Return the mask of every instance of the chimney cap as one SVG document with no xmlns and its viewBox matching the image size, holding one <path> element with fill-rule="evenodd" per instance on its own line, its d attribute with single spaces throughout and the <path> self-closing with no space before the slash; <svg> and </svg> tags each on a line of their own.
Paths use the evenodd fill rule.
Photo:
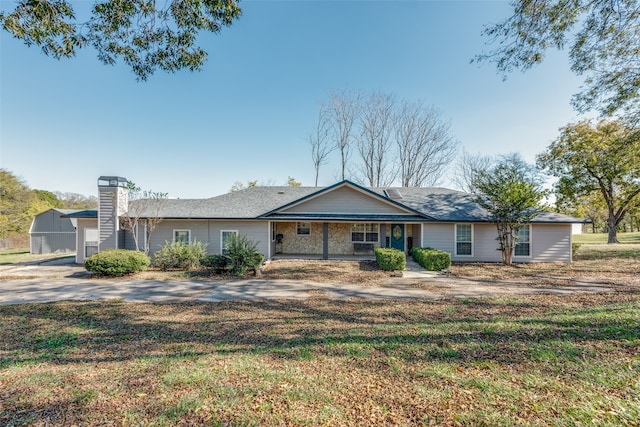
<svg viewBox="0 0 640 427">
<path fill-rule="evenodd" d="M 128 182 L 127 178 L 115 176 L 100 176 L 98 179 L 98 187 L 126 187 Z"/>
</svg>

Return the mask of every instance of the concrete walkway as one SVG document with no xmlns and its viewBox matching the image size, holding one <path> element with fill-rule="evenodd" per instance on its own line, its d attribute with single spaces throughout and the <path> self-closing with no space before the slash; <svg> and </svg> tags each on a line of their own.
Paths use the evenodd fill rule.
<svg viewBox="0 0 640 427">
<path fill-rule="evenodd" d="M 404 277 L 390 278 L 384 286 L 363 286 L 335 283 L 330 284 L 300 281 L 251 279 L 222 281 L 206 280 L 177 280 L 173 281 L 157 280 L 105 279 L 90 278 L 82 266 L 70 264 L 68 259 L 42 263 L 38 265 L 29 264 L 25 265 L 3 266 L 0 270 L 0 304 L 12 304 L 70 300 L 80 301 L 116 298 L 131 302 L 215 302 L 235 300 L 304 299 L 320 296 L 340 300 L 358 298 L 379 300 L 384 299 L 394 299 L 431 300 L 455 297 L 480 297 L 505 295 L 593 293 L 608 292 L 614 290 L 611 286 L 585 281 L 559 287 L 537 287 L 525 282 L 486 281 L 454 278 L 426 271 L 413 261 L 408 262 Z"/>
</svg>

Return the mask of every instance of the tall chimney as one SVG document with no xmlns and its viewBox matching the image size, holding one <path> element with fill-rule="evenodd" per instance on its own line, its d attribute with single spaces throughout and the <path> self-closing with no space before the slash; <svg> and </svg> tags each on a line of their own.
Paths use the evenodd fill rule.
<svg viewBox="0 0 640 427">
<path fill-rule="evenodd" d="M 99 251 L 119 248 L 120 240 L 119 232 L 120 226 L 118 218 L 126 212 L 128 208 L 128 198 L 127 179 L 122 177 L 112 176 L 100 176 L 98 180 L 99 203 L 98 216 Z"/>
</svg>

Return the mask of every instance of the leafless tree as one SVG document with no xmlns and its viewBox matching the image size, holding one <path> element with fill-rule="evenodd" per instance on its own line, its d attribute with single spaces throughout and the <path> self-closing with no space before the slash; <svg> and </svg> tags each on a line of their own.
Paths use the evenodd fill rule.
<svg viewBox="0 0 640 427">
<path fill-rule="evenodd" d="M 445 169 L 455 157 L 459 143 L 451 134 L 449 122 L 443 120 L 439 111 L 433 107 L 426 107 L 419 103 L 404 101 L 401 105 L 395 117 L 395 137 L 398 150 L 398 159 L 400 164 L 401 186 L 406 187 L 414 187 L 431 186 L 437 184 Z"/>
<path fill-rule="evenodd" d="M 372 187 L 390 186 L 398 174 L 393 169 L 393 153 L 391 152 L 394 116 L 395 99 L 393 95 L 381 93 L 373 93 L 368 96 L 362 98 L 358 124 L 358 132 L 356 138 L 358 151 L 362 160 L 361 169 L 363 181 Z"/>
<path fill-rule="evenodd" d="M 330 112 L 326 106 L 322 105 L 318 115 L 318 119 L 315 130 L 307 136 L 307 140 L 311 147 L 311 153 L 315 171 L 315 186 L 318 186 L 319 173 L 320 167 L 328 163 L 328 157 L 337 147 L 332 142 L 330 138 L 331 129 Z"/>
<path fill-rule="evenodd" d="M 488 170 L 494 165 L 494 158 L 480 154 L 472 154 L 463 149 L 463 150 L 456 163 L 453 174 L 452 181 L 457 188 L 468 193 L 473 193 L 473 187 L 472 182 L 473 178 L 479 171 Z"/>
<path fill-rule="evenodd" d="M 341 159 L 341 176 L 343 180 L 347 178 L 347 165 L 350 157 L 353 127 L 357 120 L 359 111 L 358 107 L 359 103 L 359 95 L 350 93 L 344 91 L 338 92 L 334 91 L 330 93 L 330 113 L 333 132 L 336 148 L 339 150 Z"/>
<path fill-rule="evenodd" d="M 167 193 L 155 192 L 147 190 L 142 190 L 132 182 L 130 180 L 127 184 L 129 202 L 127 211 L 120 218 L 121 223 L 123 228 L 129 232 L 134 242 L 136 250 L 139 250 L 139 224 L 146 224 L 145 245 L 144 251 L 147 256 L 149 253 L 151 235 L 162 221 L 161 212 L 166 205 L 167 197 Z"/>
</svg>

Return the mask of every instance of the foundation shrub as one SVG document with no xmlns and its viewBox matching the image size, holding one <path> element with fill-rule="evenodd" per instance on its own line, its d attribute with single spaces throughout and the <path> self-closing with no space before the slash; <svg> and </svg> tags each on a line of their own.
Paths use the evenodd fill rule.
<svg viewBox="0 0 640 427">
<path fill-rule="evenodd" d="M 166 241 L 159 251 L 154 254 L 154 266 L 162 270 L 176 269 L 185 270 L 195 269 L 199 267 L 201 262 L 205 257 L 208 244 L 195 240 L 191 244 L 187 244 L 180 242 L 171 242 Z"/>
<path fill-rule="evenodd" d="M 231 268 L 232 262 L 229 257 L 224 255 L 215 254 L 213 255 L 208 255 L 203 258 L 201 262 L 201 266 L 211 271 L 216 274 L 223 274 L 228 272 Z"/>
<path fill-rule="evenodd" d="M 251 240 L 244 234 L 234 235 L 233 234 L 229 239 L 225 247 L 226 255 L 231 261 L 230 270 L 232 274 L 239 275 L 243 275 L 249 270 L 255 272 L 260 268 L 264 260 L 264 255 L 257 251 L 257 246 L 260 242 L 255 242 Z"/>
<path fill-rule="evenodd" d="M 101 276 L 122 276 L 146 270 L 150 263 L 150 258 L 142 252 L 131 250 L 116 249 L 114 250 L 106 250 L 93 255 L 85 259 L 85 268 L 89 271 Z"/>
<path fill-rule="evenodd" d="M 375 248 L 375 254 L 376 260 L 380 269 L 387 271 L 404 270 L 406 266 L 406 256 L 404 252 L 400 250 L 392 248 Z"/>
<path fill-rule="evenodd" d="M 440 271 L 449 268 L 451 264 L 451 254 L 447 252 L 431 248 L 421 248 L 417 247 L 412 249 L 411 254 L 414 260 L 424 268 L 429 271 Z"/>
</svg>

